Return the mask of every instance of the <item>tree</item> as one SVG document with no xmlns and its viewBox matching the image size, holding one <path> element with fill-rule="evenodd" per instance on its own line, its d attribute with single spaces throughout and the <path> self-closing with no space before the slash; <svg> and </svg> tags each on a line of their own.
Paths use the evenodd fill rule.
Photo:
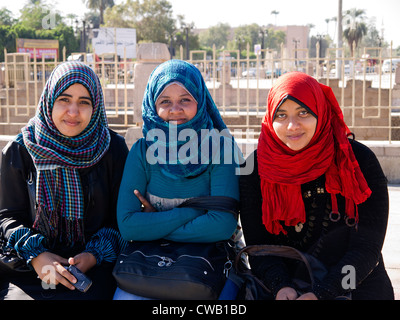
<svg viewBox="0 0 400 320">
<path fill-rule="evenodd" d="M 231 29 L 230 24 L 218 23 L 217 25 L 213 26 L 212 26 L 206 30 L 200 33 L 199 38 L 200 44 L 203 48 L 204 47 L 212 48 L 215 43 L 216 48 L 219 49 L 223 47 L 227 47 L 228 42 Z"/>
<path fill-rule="evenodd" d="M 65 45 L 67 56 L 71 53 L 79 50 L 79 40 L 75 37 L 72 25 L 68 27 L 64 22 L 64 18 L 51 6 L 47 5 L 43 0 L 29 0 L 20 11 L 21 14 L 18 20 L 8 19 L 11 15 L 8 9 L 0 9 L 0 61 L 4 61 L 4 48 L 9 52 L 16 52 L 16 38 L 35 39 L 54 39 L 59 40 L 59 59 L 62 59 L 62 50 Z M 72 17 L 67 15 L 68 20 L 71 21 Z M 1 23 L 5 21 L 11 22 L 10 24 L 6 23 Z M 1 20 L 3 16 L 4 20 Z"/>
<path fill-rule="evenodd" d="M 368 20 L 367 25 L 368 31 L 367 35 L 362 39 L 361 44 L 362 47 L 380 47 L 385 48 L 383 47 L 388 47 L 389 45 L 383 38 L 380 34 L 376 27 L 376 18 L 374 17 L 369 19 Z"/>
<path fill-rule="evenodd" d="M 166 0 L 144 0 L 142 4 L 137 1 L 138 6 L 136 11 L 137 15 L 140 19 L 137 23 L 137 28 L 140 34 L 144 38 L 142 39 L 151 40 L 155 42 L 165 42 L 166 38 L 166 34 L 170 34 L 175 28 L 175 21 L 172 16 L 172 5 Z"/>
<path fill-rule="evenodd" d="M 61 15 L 52 7 L 48 6 L 44 1 L 38 0 L 29 0 L 27 4 L 20 10 L 19 24 L 20 24 L 28 28 L 32 28 L 36 30 L 51 27 L 51 28 L 55 27 L 58 23 L 62 23 L 63 19 Z M 47 24 L 51 15 L 55 15 L 52 17 L 55 24 L 51 26 Z"/>
<path fill-rule="evenodd" d="M 286 33 L 283 31 L 279 30 L 275 30 L 271 28 L 269 28 L 267 34 L 265 44 L 265 48 L 280 50 L 280 48 L 281 44 L 285 42 L 286 38 Z"/>
<path fill-rule="evenodd" d="M 70 13 L 66 15 L 66 18 L 69 23 L 70 26 L 73 27 L 75 22 L 78 17 L 76 14 Z"/>
<path fill-rule="evenodd" d="M 11 26 L 5 25 L 0 25 L 0 61 L 4 61 L 4 48 L 6 48 L 8 52 L 15 52 L 16 48 L 16 40 L 17 36 L 15 32 Z"/>
<path fill-rule="evenodd" d="M 5 7 L 4 7 L 0 9 L 0 25 L 6 25 L 11 26 L 13 23 L 14 25 L 15 20 L 13 17 L 12 12 Z"/>
<path fill-rule="evenodd" d="M 65 46 L 66 50 L 67 57 L 70 53 L 79 51 L 79 43 L 78 39 L 74 35 L 73 28 L 64 24 L 57 24 L 56 28 L 48 30 L 44 29 L 38 30 L 35 31 L 35 39 L 55 39 L 59 40 L 59 59 L 62 59 L 62 50 Z"/>
<path fill-rule="evenodd" d="M 112 8 L 105 11 L 105 26 L 110 27 L 120 27 L 135 28 L 137 31 L 137 35 L 138 41 L 144 41 L 161 42 L 166 43 L 168 39 L 167 35 L 171 35 L 176 29 L 175 24 L 175 20 L 172 16 L 172 6 L 168 0 L 145 0 L 141 1 L 137 0 L 135 1 L 128 1 L 120 5 L 116 5 Z"/>
<path fill-rule="evenodd" d="M 261 43 L 260 42 L 260 26 L 254 23 L 250 25 L 239 26 L 239 27 L 235 29 L 235 39 L 241 38 L 245 43 L 245 47 L 247 47 L 247 43 L 249 43 L 251 50 L 253 50 L 255 44 Z"/>
<path fill-rule="evenodd" d="M 347 10 L 344 19 L 346 19 L 346 23 L 347 27 L 344 31 L 343 34 L 350 48 L 351 56 L 354 56 L 353 47 L 353 43 L 355 43 L 355 47 L 357 48 L 362 39 L 367 33 L 367 27 L 364 21 L 365 17 L 365 10 L 361 10 L 354 8 L 350 10 Z"/>
<path fill-rule="evenodd" d="M 135 28 L 135 15 L 133 6 L 128 3 L 118 4 L 106 9 L 104 15 L 104 26 L 106 27 L 131 28 Z"/>
<path fill-rule="evenodd" d="M 97 10 L 99 10 L 100 20 L 100 24 L 101 26 L 104 22 L 104 11 L 109 7 L 113 7 L 114 5 L 114 1 L 112 0 L 81 0 L 85 3 L 86 3 L 87 8 Z"/>
<path fill-rule="evenodd" d="M 272 12 L 271 10 L 271 15 L 275 15 L 275 27 L 277 24 L 276 19 L 277 21 L 277 15 L 280 13 L 278 11 L 274 10 Z"/>
</svg>

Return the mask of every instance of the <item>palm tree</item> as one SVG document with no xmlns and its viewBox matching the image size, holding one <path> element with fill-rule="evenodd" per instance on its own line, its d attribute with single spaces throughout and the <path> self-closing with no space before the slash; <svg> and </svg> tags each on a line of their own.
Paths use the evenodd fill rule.
<svg viewBox="0 0 400 320">
<path fill-rule="evenodd" d="M 343 35 L 349 45 L 352 57 L 354 53 L 353 50 L 353 42 L 356 48 L 362 39 L 367 33 L 367 27 L 364 22 L 365 16 L 365 10 L 361 10 L 353 8 L 353 9 L 347 11 L 345 16 L 347 27 L 344 31 Z"/>
<path fill-rule="evenodd" d="M 328 18 L 326 19 L 325 20 L 326 24 L 327 22 L 327 33 L 329 36 L 329 22 L 332 20 Z"/>
<path fill-rule="evenodd" d="M 277 23 L 276 22 L 277 14 L 278 16 L 279 12 L 275 10 L 273 10 L 272 12 L 271 10 L 271 15 L 275 15 L 275 27 Z"/>
<path fill-rule="evenodd" d="M 100 24 L 101 26 L 104 22 L 104 12 L 107 7 L 111 7 L 114 6 L 114 1 L 112 0 L 82 0 L 86 5 L 89 9 L 94 9 L 94 10 L 98 9 L 100 12 Z"/>
<path fill-rule="evenodd" d="M 66 16 L 67 19 L 70 19 L 70 26 L 74 27 L 73 26 L 74 22 L 77 18 L 78 17 L 77 15 L 72 13 L 68 13 Z"/>
</svg>

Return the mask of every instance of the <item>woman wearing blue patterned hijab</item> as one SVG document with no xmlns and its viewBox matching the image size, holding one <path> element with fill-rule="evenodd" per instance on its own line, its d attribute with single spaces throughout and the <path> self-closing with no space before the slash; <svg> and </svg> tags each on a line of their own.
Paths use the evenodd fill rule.
<svg viewBox="0 0 400 320">
<path fill-rule="evenodd" d="M 226 140 L 221 138 L 218 134 L 211 137 L 202 134 L 202 129 L 206 132 L 220 132 L 226 128 L 218 110 L 207 88 L 203 78 L 199 70 L 193 65 L 187 62 L 179 60 L 170 60 L 158 66 L 152 73 L 149 79 L 145 92 L 142 106 L 143 126 L 143 134 L 149 147 L 157 141 L 158 145 L 164 148 L 166 152 L 165 157 L 159 153 L 157 157 L 160 166 L 165 170 L 177 176 L 182 177 L 194 176 L 204 171 L 216 156 L 212 154 L 212 150 L 216 150 L 215 145 L 218 145 L 218 150 L 223 149 L 221 147 Z M 156 103 L 160 95 L 172 84 L 177 84 L 184 88 L 190 94 L 197 104 L 197 113 L 191 120 L 179 125 L 166 121 L 161 118 L 157 112 Z M 177 156 L 181 147 L 188 143 L 187 139 L 177 139 L 181 134 L 189 138 L 197 150 L 183 159 Z M 227 140 L 233 145 L 230 135 Z M 153 139 L 154 136 L 158 136 L 158 140 Z M 171 136 L 171 132 L 177 133 Z M 208 149 L 208 153 L 203 151 Z M 173 150 L 173 154 L 169 153 Z"/>
<path fill-rule="evenodd" d="M 54 69 L 47 82 L 40 99 L 36 115 L 22 130 L 19 141 L 25 145 L 32 158 L 38 173 L 37 178 L 37 193 L 38 213 L 34 226 L 40 231 L 50 233 L 48 236 L 53 239 L 60 237 L 72 246 L 76 240 L 83 244 L 83 196 L 78 169 L 89 167 L 97 163 L 109 148 L 110 136 L 108 129 L 102 92 L 98 77 L 91 68 L 81 62 L 66 62 Z M 64 97 L 69 102 L 72 98 L 64 92 L 76 84 L 82 85 L 89 93 L 86 110 L 91 113 L 84 126 L 68 136 L 68 132 L 63 132 L 62 127 L 55 117 L 56 105 L 64 103 Z M 74 116 L 65 116 L 63 121 L 75 122 L 68 126 L 74 128 L 78 126 L 78 120 L 74 120 Z M 45 227 L 44 215 L 49 222 L 49 228 Z M 60 230 L 61 225 L 66 227 Z M 83 105 L 80 100 L 79 106 Z"/>
<path fill-rule="evenodd" d="M 5 249 L 16 252 L 23 265 L 28 264 L 35 270 L 22 278 L 19 272 L 0 281 L 0 287 L 11 286 L 17 282 L 18 288 L 0 291 L 0 301 L 4 293 L 11 299 L 19 298 L 40 299 L 80 299 L 83 295 L 72 286 L 76 278 L 64 268 L 71 263 L 92 279 L 94 285 L 85 293 L 84 299 L 110 299 L 115 289 L 115 283 L 112 277 L 112 266 L 125 243 L 117 229 L 116 208 L 119 187 L 128 151 L 124 138 L 108 128 L 102 90 L 98 77 L 90 67 L 80 62 L 63 62 L 53 70 L 44 88 L 38 104 L 36 114 L 21 131 L 2 151 L 0 161 L 0 229 L 5 241 Z M 40 278 L 53 290 L 43 291 Z"/>
</svg>

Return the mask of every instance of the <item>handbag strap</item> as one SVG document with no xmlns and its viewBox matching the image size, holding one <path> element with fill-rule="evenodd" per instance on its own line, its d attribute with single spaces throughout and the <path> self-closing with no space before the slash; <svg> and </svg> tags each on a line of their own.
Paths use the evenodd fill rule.
<svg viewBox="0 0 400 320">
<path fill-rule="evenodd" d="M 203 197 L 197 197 L 191 198 L 185 201 L 181 204 L 176 207 L 180 207 L 178 208 L 185 207 L 189 207 L 199 209 L 212 210 L 228 212 L 234 215 L 236 219 L 238 219 L 239 211 L 239 202 L 235 199 L 231 197 L 225 196 L 205 196 Z"/>
<path fill-rule="evenodd" d="M 298 250 L 292 247 L 287 246 L 271 245 L 250 245 L 242 249 L 237 255 L 235 259 L 235 268 L 240 271 L 241 267 L 241 257 L 243 253 L 247 253 L 250 256 L 273 256 L 292 259 L 300 261 L 304 263 L 307 269 L 310 279 L 312 286 L 314 283 L 314 278 L 311 266 L 305 255 Z"/>
<path fill-rule="evenodd" d="M 36 218 L 36 176 L 34 172 L 30 170 L 27 180 L 26 180 L 29 197 L 30 207 L 29 205 L 30 211 L 30 216 L 32 225 Z"/>
</svg>

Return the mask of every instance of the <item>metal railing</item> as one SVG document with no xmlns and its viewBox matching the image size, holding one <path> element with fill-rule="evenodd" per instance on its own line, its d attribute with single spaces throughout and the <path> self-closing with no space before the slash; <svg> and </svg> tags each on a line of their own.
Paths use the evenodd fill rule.
<svg viewBox="0 0 400 320">
<path fill-rule="evenodd" d="M 224 117 L 235 117 L 241 120 L 231 125 L 229 129 L 249 130 L 251 135 L 256 136 L 259 132 L 261 119 L 265 114 L 267 93 L 279 76 L 287 72 L 296 71 L 304 72 L 314 77 L 319 81 L 331 86 L 344 113 L 346 122 L 350 129 L 364 140 L 400 140 L 400 64 L 397 73 L 399 74 L 396 88 L 395 81 L 396 63 L 388 70 L 384 68 L 384 61 L 396 62 L 400 58 L 393 55 L 392 47 L 386 48 L 364 48 L 361 52 L 361 58 L 345 56 L 345 49 L 328 48 L 325 57 L 318 57 L 310 58 L 308 50 L 300 49 L 289 52 L 282 46 L 280 52 L 267 49 L 262 50 L 255 58 L 250 58 L 250 49 L 248 44 L 247 49 L 247 56 L 241 58 L 239 51 L 224 51 L 218 54 L 214 48 L 211 58 L 205 51 L 191 51 L 190 62 L 196 65 L 201 70 L 212 95 Z M 320 52 L 318 42 L 315 51 Z M 398 99 L 391 99 L 396 95 Z M 295 57 L 302 56 L 301 60 Z"/>
<path fill-rule="evenodd" d="M 332 87 L 344 113 L 346 122 L 352 130 L 361 132 L 361 136 L 373 140 L 400 140 L 400 126 L 397 113 L 400 109 L 400 89 L 395 86 L 395 66 L 386 71 L 383 67 L 383 61 L 397 61 L 398 57 L 394 56 L 392 48 L 363 48 L 361 58 L 345 56 L 345 49 L 328 48 L 325 57 L 319 57 L 319 43 L 316 44 L 317 57 L 309 57 L 309 50 L 299 49 L 290 52 L 281 46 L 280 51 L 265 49 L 254 57 L 250 57 L 250 49 L 248 44 L 246 57 L 240 56 L 239 50 L 218 52 L 214 47 L 211 55 L 207 56 L 207 51 L 191 51 L 189 61 L 199 68 L 214 99 L 230 129 L 249 132 L 256 137 L 260 128 L 261 119 L 265 113 L 266 99 L 269 89 L 281 74 L 292 71 L 301 71 Z M 7 130 L 1 128 L 22 127 L 34 113 L 45 83 L 54 67 L 61 62 L 56 58 L 40 61 L 35 58 L 30 59 L 28 54 L 5 52 L 5 62 L 0 64 L 0 134 L 8 134 Z M 110 54 L 99 55 L 82 53 L 75 53 L 70 56 L 79 56 L 81 60 L 91 66 L 99 76 L 103 88 L 108 116 L 111 124 L 116 127 L 127 127 L 133 124 L 129 117 L 133 112 L 134 68 L 136 62 Z M 68 60 L 63 49 L 63 61 Z M 371 134 L 374 130 L 380 134 Z"/>
</svg>

